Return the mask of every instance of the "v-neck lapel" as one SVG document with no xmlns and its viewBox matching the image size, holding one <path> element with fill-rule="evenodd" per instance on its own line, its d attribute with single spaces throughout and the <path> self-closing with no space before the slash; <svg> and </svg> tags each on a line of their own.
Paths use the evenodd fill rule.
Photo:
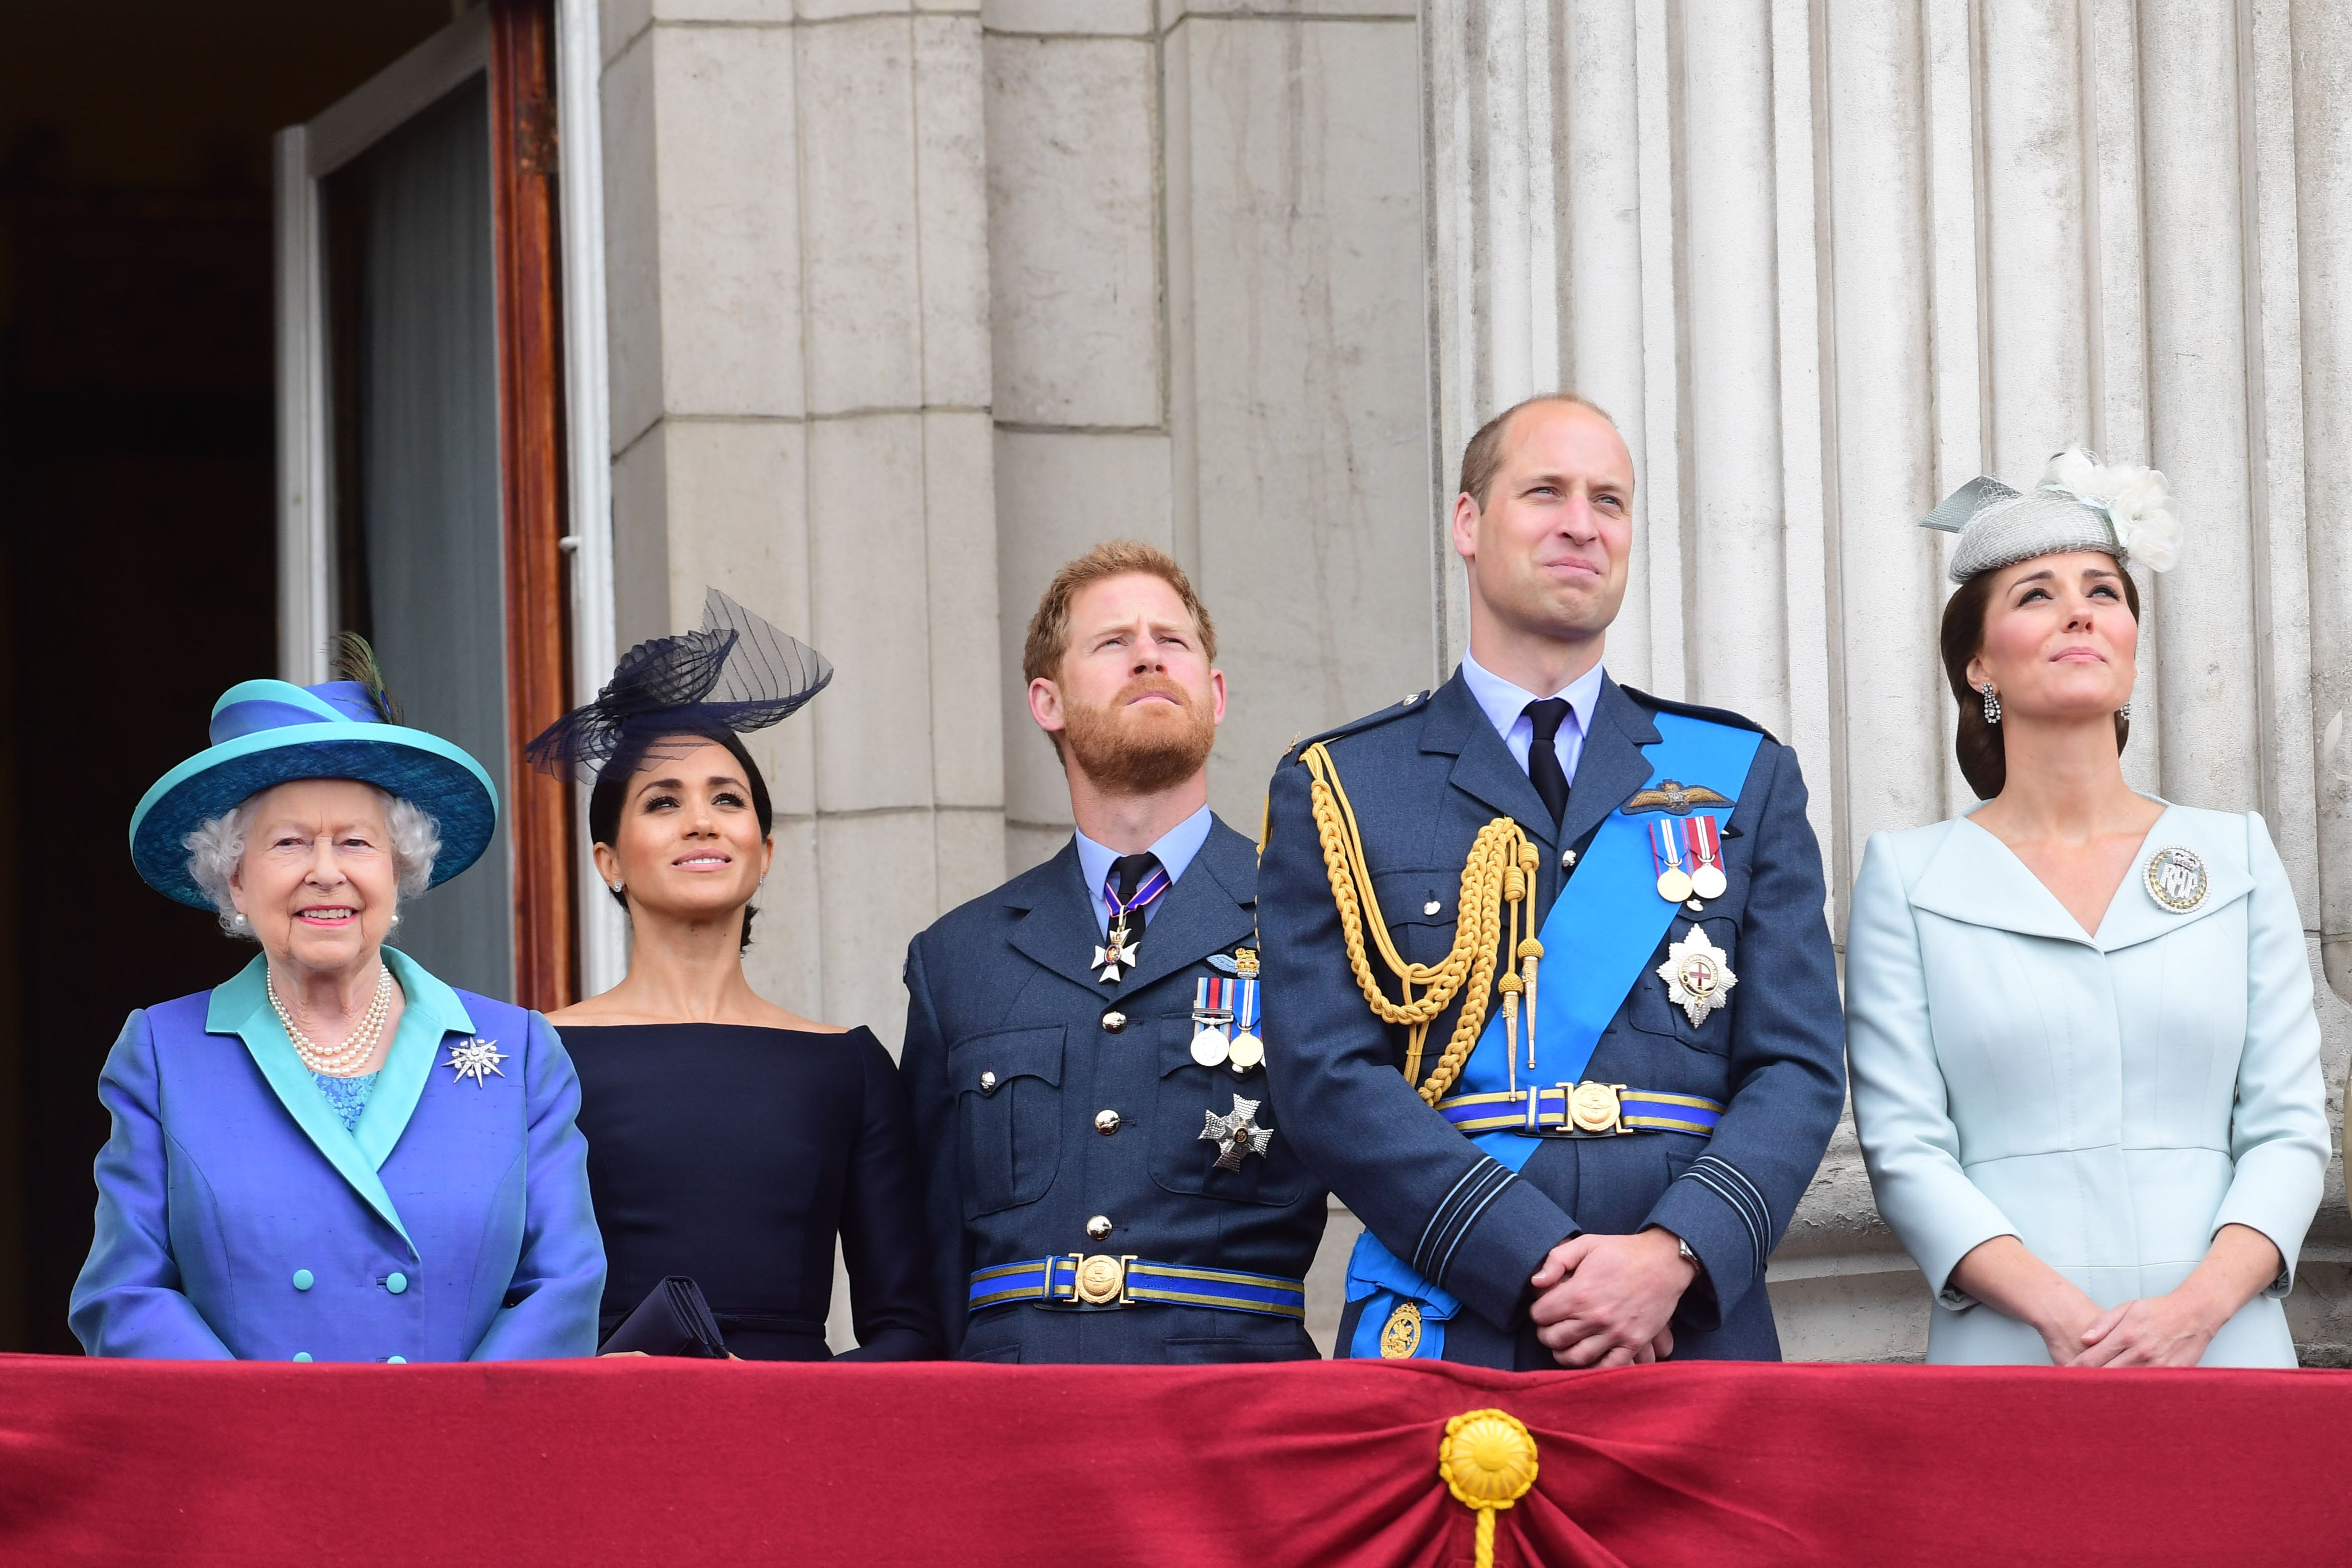
<svg viewBox="0 0 2352 1568">
<path fill-rule="evenodd" d="M 1556 842 L 1573 846 L 1650 780 L 1654 768 L 1641 747 L 1659 742 L 1660 733 L 1649 717 L 1613 681 L 1604 676 L 1591 727 L 1586 736 Z"/>
<path fill-rule="evenodd" d="M 1074 837 L 1055 857 L 1029 873 L 1007 890 L 1007 901 L 1027 911 L 1013 925 L 1009 938 L 1013 946 L 1047 970 L 1106 999 L 1116 994 L 1113 987 L 1100 983 L 1087 959 L 1104 938 L 1093 917 Z M 1172 886 L 1162 902 L 1176 894 Z"/>
<path fill-rule="evenodd" d="M 1493 810 L 1513 818 L 1528 835 L 1556 845 L 1558 827 L 1529 778 L 1479 706 L 1458 670 L 1430 699 L 1433 713 L 1425 724 L 1422 743 L 1423 751 L 1452 751 L 1456 758 L 1448 782 Z"/>
<path fill-rule="evenodd" d="M 356 1139 L 343 1125 L 300 1061 L 268 1001 L 266 989 L 267 958 L 258 955 L 241 973 L 213 991 L 207 1007 L 206 1033 L 236 1033 L 284 1108 L 312 1144 L 355 1191 L 415 1250 L 374 1165 L 363 1155 Z"/>
<path fill-rule="evenodd" d="M 2041 879 L 2000 838 L 1968 818 L 1961 818 L 1923 871 L 1910 895 L 1914 906 L 1970 924 L 2077 944 L 2110 954 L 2164 935 L 2223 908 L 2252 889 L 2252 879 L 2239 862 L 2242 857 L 2200 831 L 2200 813 L 2181 811 L 2168 803 L 2143 839 L 2094 932 L 2086 932 Z M 2179 914 L 2158 907 L 2142 883 L 2147 861 L 2158 849 L 2177 845 L 2198 852 L 2208 869 L 2208 893 L 2196 910 Z"/>
<path fill-rule="evenodd" d="M 470 1038 L 475 1030 L 471 1019 L 454 991 L 396 949 L 386 946 L 381 951 L 404 997 L 404 1014 L 375 1087 L 352 1136 L 372 1169 L 380 1171 L 407 1126 L 421 1098 L 445 1035 L 455 1033 Z M 525 1041 L 508 1044 L 506 1055 L 522 1057 Z"/>
</svg>

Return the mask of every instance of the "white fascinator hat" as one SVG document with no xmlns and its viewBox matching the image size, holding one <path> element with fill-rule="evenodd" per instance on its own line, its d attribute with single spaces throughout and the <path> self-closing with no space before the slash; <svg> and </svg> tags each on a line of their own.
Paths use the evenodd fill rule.
<svg viewBox="0 0 2352 1568">
<path fill-rule="evenodd" d="M 2054 455 L 2036 488 L 2024 493 L 1987 476 L 1975 478 L 1948 497 L 1919 525 L 1959 536 L 1948 574 L 1955 583 L 2039 555 L 2091 549 L 2164 573 L 2177 563 L 2182 524 L 2164 475 L 2149 467 L 2105 464 L 2078 444 Z"/>
</svg>

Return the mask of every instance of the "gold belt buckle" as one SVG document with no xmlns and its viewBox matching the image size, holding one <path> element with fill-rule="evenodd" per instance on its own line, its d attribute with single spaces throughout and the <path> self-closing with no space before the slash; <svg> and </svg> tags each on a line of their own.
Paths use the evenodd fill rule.
<svg viewBox="0 0 2352 1568">
<path fill-rule="evenodd" d="M 1587 1081 L 1572 1086 L 1562 1084 L 1570 1124 L 1580 1132 L 1594 1134 L 1620 1134 L 1625 1131 L 1621 1120 L 1622 1107 L 1621 1094 L 1626 1085 Z"/>
<path fill-rule="evenodd" d="M 1074 1262 L 1074 1291 L 1076 1301 L 1090 1305 L 1133 1304 L 1127 1287 L 1127 1270 L 1137 1255 L 1085 1255 L 1075 1252 L 1067 1255 Z"/>
</svg>

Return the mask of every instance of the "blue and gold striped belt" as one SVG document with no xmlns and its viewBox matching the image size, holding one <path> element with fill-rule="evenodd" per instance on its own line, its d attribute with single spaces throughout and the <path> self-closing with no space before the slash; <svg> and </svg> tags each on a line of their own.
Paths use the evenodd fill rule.
<svg viewBox="0 0 2352 1568">
<path fill-rule="evenodd" d="M 1071 1254 L 983 1268 L 971 1274 L 968 1310 L 973 1312 L 1008 1303 L 1027 1302 L 1051 1308 L 1118 1308 L 1141 1304 L 1181 1304 L 1266 1314 L 1303 1321 L 1305 1313 L 1305 1281 L 1244 1271 L 1197 1268 L 1153 1262 L 1129 1255 Z"/>
<path fill-rule="evenodd" d="M 1643 1132 L 1675 1132 L 1706 1136 L 1712 1134 L 1727 1107 L 1718 1102 L 1698 1096 L 1631 1089 L 1623 1085 L 1589 1081 L 1573 1085 L 1562 1083 L 1520 1091 L 1457 1096 L 1439 1102 L 1437 1109 L 1463 1134 L 1510 1131 L 1551 1137 L 1607 1137 Z"/>
</svg>

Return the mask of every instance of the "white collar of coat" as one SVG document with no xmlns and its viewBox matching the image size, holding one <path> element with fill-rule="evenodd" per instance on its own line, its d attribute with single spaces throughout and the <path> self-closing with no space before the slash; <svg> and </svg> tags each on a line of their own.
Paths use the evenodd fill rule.
<svg viewBox="0 0 2352 1568">
<path fill-rule="evenodd" d="M 2204 810 L 2163 802 L 2165 810 L 2141 843 L 2096 932 L 2086 934 L 2060 902 L 2003 842 L 1968 818 L 1955 819 L 1909 892 L 1913 906 L 1972 925 L 2089 946 L 2107 954 L 2159 937 L 2229 906 L 2252 889 L 2247 846 L 2248 819 L 2242 815 Z M 2169 846 L 2188 849 L 2201 858 L 2209 876 L 2206 896 L 2195 909 L 2179 914 L 2160 906 L 2147 890 L 2144 873 L 2151 857 Z"/>
</svg>

